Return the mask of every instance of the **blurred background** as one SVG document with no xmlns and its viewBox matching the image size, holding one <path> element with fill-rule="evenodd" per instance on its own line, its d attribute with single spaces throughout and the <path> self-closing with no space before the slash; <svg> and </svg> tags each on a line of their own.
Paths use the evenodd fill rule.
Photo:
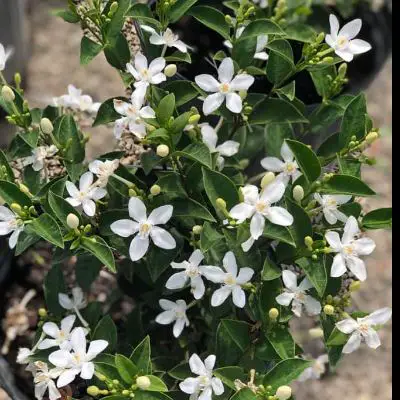
<svg viewBox="0 0 400 400">
<path fill-rule="evenodd" d="M 27 97 L 31 106 L 43 106 L 52 102 L 52 98 L 66 93 L 68 84 L 71 83 L 93 97 L 93 100 L 101 102 L 111 97 L 121 95 L 124 90 L 117 72 L 110 68 L 102 55 L 98 56 L 89 66 L 81 67 L 79 63 L 79 51 L 82 34 L 79 26 L 66 23 L 51 14 L 55 9 L 64 7 L 67 1 L 57 0 L 0 0 L 0 42 L 6 46 L 10 45 L 15 48 L 15 53 L 7 67 L 6 76 L 10 79 L 15 71 L 21 71 Z M 354 400 L 391 400 L 392 339 L 391 326 L 387 325 L 381 332 L 382 346 L 377 352 L 364 347 L 343 359 L 337 373 L 329 375 L 322 381 L 309 381 L 304 384 L 296 385 L 296 400 L 336 400 L 343 397 Z M 370 151 L 371 155 L 376 157 L 377 163 L 374 167 L 364 167 L 364 178 L 380 195 L 366 201 L 363 205 L 365 209 L 392 206 L 392 57 L 386 57 L 379 68 L 366 90 L 369 111 L 374 120 L 375 126 L 381 128 L 382 139 L 374 144 Z M 355 304 L 361 309 L 367 311 L 392 305 L 392 288 L 392 233 L 387 231 L 375 231 L 370 234 L 377 243 L 377 249 L 367 260 L 369 267 L 369 278 L 360 291 L 355 294 Z M 89 158 L 111 149 L 113 138 L 111 130 L 106 128 L 87 129 L 91 136 Z M 5 144 L 13 130 L 5 124 L 0 114 L 0 145 Z"/>
</svg>

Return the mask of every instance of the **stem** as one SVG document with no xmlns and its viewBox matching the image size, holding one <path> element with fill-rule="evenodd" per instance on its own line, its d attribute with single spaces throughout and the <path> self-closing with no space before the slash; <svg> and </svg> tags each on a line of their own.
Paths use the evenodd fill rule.
<svg viewBox="0 0 400 400">
<path fill-rule="evenodd" d="M 123 183 L 127 185 L 130 189 L 133 185 L 133 183 L 123 178 L 118 175 L 114 174 L 111 175 L 111 176 Z"/>
<path fill-rule="evenodd" d="M 222 127 L 224 120 L 225 119 L 221 116 L 215 128 L 215 132 L 218 133 L 219 129 Z"/>
<path fill-rule="evenodd" d="M 166 53 L 167 49 L 167 45 L 164 45 L 161 55 L 161 57 L 164 57 Z"/>
<path fill-rule="evenodd" d="M 0 81 L 3 85 L 7 85 L 7 82 L 4 77 L 1 71 L 0 72 Z"/>
<path fill-rule="evenodd" d="M 317 54 L 319 57 L 323 57 L 335 51 L 334 49 L 330 47 L 330 48 L 324 51 Z"/>
<path fill-rule="evenodd" d="M 266 172 L 262 172 L 264 173 L 261 173 L 248 179 L 248 183 L 254 183 L 263 178 Z"/>
<path fill-rule="evenodd" d="M 77 307 L 74 307 L 74 310 L 76 314 L 86 329 L 89 325 L 83 317 Z"/>
</svg>

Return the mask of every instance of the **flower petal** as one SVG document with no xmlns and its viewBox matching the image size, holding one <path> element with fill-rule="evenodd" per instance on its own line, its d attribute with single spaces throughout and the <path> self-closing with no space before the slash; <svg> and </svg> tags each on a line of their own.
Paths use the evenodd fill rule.
<svg viewBox="0 0 400 400">
<path fill-rule="evenodd" d="M 337 329 L 342 332 L 346 334 L 350 334 L 356 330 L 357 328 L 358 330 L 358 324 L 355 320 L 351 318 L 347 318 L 347 319 L 341 321 L 337 323 L 336 324 Z"/>
<path fill-rule="evenodd" d="M 171 290 L 174 290 L 183 288 L 186 284 L 188 280 L 188 275 L 187 277 L 186 272 L 178 272 L 180 273 L 173 274 L 167 281 L 165 287 Z"/>
<path fill-rule="evenodd" d="M 168 232 L 164 229 L 155 226 L 150 230 L 150 235 L 155 245 L 163 249 L 170 250 L 176 248 L 176 242 L 173 236 Z"/>
<path fill-rule="evenodd" d="M 95 215 L 96 211 L 96 205 L 94 201 L 90 199 L 83 199 L 82 202 L 82 206 L 83 210 L 87 216 L 91 217 Z"/>
<path fill-rule="evenodd" d="M 333 262 L 331 268 L 331 272 L 330 276 L 333 277 L 339 277 L 343 275 L 347 270 L 345 260 L 343 256 L 339 253 L 334 257 Z"/>
<path fill-rule="evenodd" d="M 156 225 L 165 224 L 169 221 L 172 216 L 173 210 L 173 206 L 169 205 L 165 205 L 157 208 L 153 210 L 150 214 L 148 218 L 148 222 L 152 225 Z"/>
<path fill-rule="evenodd" d="M 237 284 L 241 285 L 245 284 L 251 280 L 253 276 L 255 271 L 253 269 L 246 267 L 240 269 L 236 280 Z"/>
<path fill-rule="evenodd" d="M 277 225 L 284 226 L 290 226 L 293 224 L 294 220 L 292 215 L 285 209 L 281 207 L 270 207 L 266 216 L 272 223 Z"/>
<path fill-rule="evenodd" d="M 89 347 L 87 353 L 87 360 L 92 360 L 99 354 L 107 348 L 109 344 L 108 341 L 104 340 L 95 340 L 90 342 Z"/>
<path fill-rule="evenodd" d="M 206 124 L 201 127 L 201 133 L 203 142 L 207 145 L 211 152 L 213 152 L 216 150 L 216 146 L 218 139 L 217 133 L 216 133 L 215 129 L 210 126 L 209 124 Z"/>
<path fill-rule="evenodd" d="M 304 305 L 308 314 L 311 316 L 318 315 L 321 313 L 321 309 L 322 309 L 320 302 L 315 299 L 311 296 L 306 296 L 306 298 L 304 302 Z"/>
<path fill-rule="evenodd" d="M 282 182 L 278 181 L 274 181 L 268 185 L 262 190 L 261 195 L 260 197 L 262 201 L 265 201 L 271 204 L 278 202 L 281 200 L 284 194 L 285 190 L 285 186 Z"/>
<path fill-rule="evenodd" d="M 330 28 L 331 34 L 335 41 L 337 41 L 336 40 L 339 30 L 340 27 L 338 19 L 334 14 L 330 14 L 329 19 L 330 24 Z"/>
<path fill-rule="evenodd" d="M 213 294 L 211 299 L 211 303 L 212 307 L 217 307 L 224 303 L 227 298 L 228 298 L 232 291 L 232 289 L 228 286 L 224 286 L 219 289 L 216 290 Z"/>
<path fill-rule="evenodd" d="M 203 362 L 197 354 L 193 354 L 190 358 L 189 360 L 189 364 L 191 372 L 195 374 L 200 376 L 203 375 L 207 375 L 207 370 Z"/>
<path fill-rule="evenodd" d="M 92 379 L 95 370 L 94 365 L 94 363 L 90 362 L 86 362 L 82 364 L 82 367 L 80 377 L 83 379 Z"/>
<path fill-rule="evenodd" d="M 251 205 L 244 203 L 240 203 L 232 208 L 230 211 L 230 214 L 232 218 L 242 221 L 247 219 L 251 217 L 253 215 L 254 211 L 254 207 Z"/>
<path fill-rule="evenodd" d="M 177 338 L 182 334 L 183 330 L 185 327 L 185 319 L 181 318 L 180 318 L 178 319 L 177 319 L 173 327 L 173 335 L 176 339 Z"/>
<path fill-rule="evenodd" d="M 45 334 L 53 338 L 57 338 L 60 331 L 60 330 L 57 325 L 53 322 L 47 322 L 43 325 L 42 329 Z M 69 316 L 74 318 L 76 318 L 73 316 Z"/>
<path fill-rule="evenodd" d="M 201 266 L 199 269 L 202 275 L 208 280 L 209 280 L 214 283 L 221 283 L 224 281 L 226 274 L 220 267 L 212 266 Z"/>
<path fill-rule="evenodd" d="M 295 295 L 294 293 L 284 292 L 282 294 L 278 295 L 275 299 L 277 303 L 283 306 L 289 306 L 290 304 L 293 300 Z"/>
<path fill-rule="evenodd" d="M 216 147 L 216 149 L 221 155 L 226 157 L 230 157 L 238 153 L 240 145 L 240 143 L 235 141 L 229 140 Z"/>
<path fill-rule="evenodd" d="M 232 80 L 234 73 L 234 66 L 233 61 L 231 58 L 227 57 L 221 63 L 218 69 L 218 78 L 221 83 L 230 83 Z"/>
<path fill-rule="evenodd" d="M 230 251 L 226 253 L 223 259 L 223 265 L 226 271 L 232 275 L 233 277 L 237 277 L 238 269 L 236 259 L 234 253 L 231 251 Z"/>
<path fill-rule="evenodd" d="M 159 57 L 155 59 L 150 63 L 149 70 L 150 72 L 153 76 L 161 72 L 165 68 L 166 64 L 166 60 L 162 57 Z"/>
<path fill-rule="evenodd" d="M 58 296 L 59 304 L 64 308 L 68 310 L 71 310 L 74 306 L 69 296 L 65 294 L 61 293 L 59 293 Z"/>
<path fill-rule="evenodd" d="M 16 217 L 14 213 L 11 210 L 4 206 L 0 206 L 0 221 L 10 221 L 15 219 Z"/>
<path fill-rule="evenodd" d="M 139 236 L 141 235 L 136 235 L 132 241 L 131 242 L 129 250 L 130 257 L 132 261 L 137 261 L 141 259 L 146 253 L 148 249 L 149 245 L 149 238 L 148 236 L 144 237 Z"/>
<path fill-rule="evenodd" d="M 130 236 L 136 233 L 139 229 L 139 224 L 129 219 L 124 219 L 116 221 L 110 225 L 110 229 L 116 234 L 120 236 L 125 238 Z"/>
<path fill-rule="evenodd" d="M 50 363 L 57 367 L 64 368 L 68 366 L 71 359 L 71 356 L 69 352 L 64 350 L 57 350 L 49 355 L 49 359 Z"/>
<path fill-rule="evenodd" d="M 388 308 L 383 308 L 376 311 L 372 313 L 368 316 L 361 319 L 362 323 L 366 323 L 372 326 L 385 324 L 390 319 L 392 315 L 392 311 L 391 308 L 386 307 Z"/>
<path fill-rule="evenodd" d="M 203 253 L 198 249 L 196 249 L 192 254 L 188 260 L 191 265 L 195 266 L 199 266 L 204 257 Z"/>
<path fill-rule="evenodd" d="M 225 99 L 225 96 L 221 93 L 214 93 L 214 94 L 207 96 L 203 104 L 203 112 L 205 115 L 209 115 L 215 111 L 221 106 Z"/>
<path fill-rule="evenodd" d="M 367 278 L 367 274 L 366 267 L 364 261 L 357 257 L 351 256 L 347 258 L 347 265 L 350 271 L 361 281 L 365 281 Z"/>
<path fill-rule="evenodd" d="M 210 355 L 204 360 L 204 364 L 207 370 L 211 372 L 214 368 L 216 361 L 216 356 L 214 355 Z"/>
<path fill-rule="evenodd" d="M 344 231 L 342 239 L 342 243 L 345 245 L 351 242 L 354 238 L 360 231 L 359 230 L 358 222 L 354 216 L 350 216 L 347 221 L 344 228 Z"/>
<path fill-rule="evenodd" d="M 366 237 L 354 241 L 353 245 L 358 255 L 367 255 L 371 254 L 374 250 L 376 246 L 375 242 L 371 239 Z"/>
<path fill-rule="evenodd" d="M 141 200 L 136 197 L 131 197 L 128 204 L 129 214 L 131 218 L 138 222 L 144 222 L 147 218 L 146 212 L 146 208 L 144 204 Z"/>
<path fill-rule="evenodd" d="M 359 39 L 355 39 L 350 41 L 349 47 L 350 51 L 354 54 L 362 54 L 371 50 L 372 48 L 372 46 L 367 42 L 363 40 Z"/>
<path fill-rule="evenodd" d="M 199 382 L 198 378 L 193 378 L 189 377 L 191 378 L 186 378 L 184 381 L 179 384 L 179 389 L 180 387 L 181 391 L 187 394 L 193 394 L 197 392 L 199 387 Z"/>
<path fill-rule="evenodd" d="M 207 92 L 218 92 L 220 84 L 212 75 L 203 74 L 195 77 L 195 81 L 198 86 L 203 90 Z"/>
<path fill-rule="evenodd" d="M 159 324 L 164 325 L 168 325 L 175 321 L 176 319 L 176 314 L 174 310 L 167 310 L 157 315 L 156 319 L 154 320 Z"/>
<path fill-rule="evenodd" d="M 86 172 L 80 177 L 79 183 L 79 187 L 80 191 L 86 192 L 89 188 L 92 185 L 94 176 L 93 175 L 90 171 Z"/>
<path fill-rule="evenodd" d="M 297 275 L 293 272 L 289 270 L 284 270 L 282 273 L 282 277 L 285 287 L 293 291 L 295 291 L 297 288 Z"/>
<path fill-rule="evenodd" d="M 355 19 L 344 25 L 342 29 L 340 31 L 338 35 L 339 36 L 344 36 L 349 39 L 352 39 L 358 35 L 361 29 L 362 25 L 362 20 L 360 19 Z"/>
<path fill-rule="evenodd" d="M 67 181 L 65 185 L 67 190 L 67 191 L 72 198 L 77 197 L 79 195 L 79 191 L 76 185 L 69 181 Z"/>
<path fill-rule="evenodd" d="M 350 337 L 343 349 L 342 352 L 345 354 L 349 354 L 353 352 L 359 348 L 361 343 L 361 337 L 359 333 L 355 332 L 354 332 Z"/>
<path fill-rule="evenodd" d="M 202 276 L 197 276 L 193 278 L 191 278 L 191 283 L 192 293 L 194 297 L 196 300 L 200 299 L 204 296 L 205 290 L 205 286 L 202 278 L 200 277 Z"/>
<path fill-rule="evenodd" d="M 275 172 L 282 172 L 284 169 L 285 165 L 282 161 L 275 157 L 267 157 L 263 159 L 262 158 L 261 163 L 262 167 L 268 171 Z"/>
<path fill-rule="evenodd" d="M 214 393 L 218 396 L 222 395 L 224 392 L 224 386 L 222 382 L 219 378 L 213 377 L 211 380 L 212 390 L 213 388 Z"/>
<path fill-rule="evenodd" d="M 231 92 L 226 95 L 226 105 L 228 109 L 232 112 L 237 114 L 241 113 L 243 106 L 242 100 L 240 96 L 236 93 Z"/>
<path fill-rule="evenodd" d="M 69 369 L 62 372 L 57 381 L 57 387 L 59 388 L 67 386 L 70 383 L 75 380 L 76 375 L 81 371 L 78 369 Z"/>
<path fill-rule="evenodd" d="M 236 285 L 235 285 L 232 292 L 232 298 L 233 302 L 238 308 L 242 308 L 245 306 L 246 302 L 246 296 L 244 291 L 240 286 Z"/>
<path fill-rule="evenodd" d="M 253 76 L 246 74 L 238 74 L 232 81 L 230 85 L 231 89 L 236 91 L 240 91 L 242 90 L 247 91 L 253 84 L 255 80 Z"/>
<path fill-rule="evenodd" d="M 250 230 L 251 236 L 254 240 L 258 240 L 262 235 L 264 230 L 265 224 L 265 219 L 263 215 L 257 212 L 253 216 L 250 223 Z"/>
<path fill-rule="evenodd" d="M 330 231 L 325 234 L 325 238 L 328 243 L 334 252 L 340 252 L 342 247 L 342 243 L 339 235 L 338 232 L 332 231 Z"/>
</svg>

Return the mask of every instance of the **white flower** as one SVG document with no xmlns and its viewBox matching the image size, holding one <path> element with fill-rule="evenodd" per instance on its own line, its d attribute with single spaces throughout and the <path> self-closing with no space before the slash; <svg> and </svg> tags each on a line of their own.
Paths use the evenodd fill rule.
<svg viewBox="0 0 400 400">
<path fill-rule="evenodd" d="M 204 124 L 201 128 L 202 139 L 209 149 L 211 153 L 218 152 L 219 156 L 217 162 L 219 169 L 222 170 L 224 166 L 225 161 L 223 157 L 230 157 L 238 153 L 240 145 L 241 144 L 235 141 L 229 140 L 217 146 L 218 137 L 215 129 L 208 124 Z"/>
<path fill-rule="evenodd" d="M 293 182 L 300 176 L 303 174 L 299 171 L 299 167 L 296 161 L 293 153 L 290 149 L 286 142 L 283 142 L 281 149 L 281 154 L 283 161 L 275 157 L 268 157 L 264 158 L 261 162 L 262 167 L 268 171 L 274 172 L 279 174 L 276 178 L 277 180 L 281 180 L 286 186 L 289 182 L 291 177 Z"/>
<path fill-rule="evenodd" d="M 257 37 L 256 50 L 256 51 L 254 55 L 254 59 L 257 59 L 265 61 L 269 58 L 268 54 L 264 51 L 268 42 L 268 35 L 261 35 Z M 239 39 L 245 29 L 245 26 L 241 26 L 243 27 L 238 28 L 236 32 L 236 38 Z M 232 49 L 233 47 L 232 43 L 228 40 L 227 40 L 223 43 L 227 48 Z"/>
<path fill-rule="evenodd" d="M 159 207 L 153 210 L 148 217 L 146 208 L 143 202 L 135 197 L 131 197 L 128 206 L 130 217 L 134 220 L 128 219 L 123 219 L 112 223 L 110 227 L 113 232 L 122 237 L 128 237 L 136 234 L 130 245 L 129 253 L 132 261 L 138 261 L 145 255 L 148 250 L 151 238 L 154 244 L 160 248 L 169 250 L 176 248 L 176 242 L 172 235 L 164 229 L 156 225 L 165 224 L 172 218 L 173 208 L 171 205 L 167 205 Z"/>
<path fill-rule="evenodd" d="M 303 305 L 310 316 L 319 315 L 321 311 L 321 304 L 311 296 L 306 294 L 306 291 L 312 288 L 313 286 L 310 281 L 306 278 L 297 286 L 297 277 L 295 273 L 289 270 L 282 271 L 282 278 L 286 288 L 283 293 L 277 296 L 276 299 L 277 303 L 283 306 L 289 306 L 292 302 L 292 311 L 297 317 L 301 317 Z"/>
<path fill-rule="evenodd" d="M 70 84 L 68 87 L 68 94 L 53 99 L 54 103 L 57 107 L 63 107 L 90 113 L 97 113 L 101 104 L 99 103 L 94 103 L 92 97 L 88 95 L 82 95 L 82 90 L 75 87 L 74 85 Z"/>
<path fill-rule="evenodd" d="M 174 302 L 164 299 L 159 299 L 159 305 L 164 311 L 157 316 L 155 320 L 158 323 L 162 325 L 168 325 L 174 323 L 173 330 L 173 334 L 175 338 L 178 338 L 181 334 L 185 326 L 189 326 L 190 324 L 188 319 L 186 315 L 187 306 L 185 300 L 178 300 Z"/>
<path fill-rule="evenodd" d="M 336 324 L 337 329 L 346 334 L 352 334 L 343 349 L 343 353 L 348 354 L 359 348 L 361 341 L 365 341 L 368 347 L 374 349 L 378 348 L 381 344 L 379 336 L 375 329 L 372 327 L 379 325 L 384 325 L 391 317 L 393 311 L 389 308 L 384 308 L 378 310 L 367 316 L 362 318 L 357 318 L 357 320 L 350 318 L 341 321 Z"/>
<path fill-rule="evenodd" d="M 4 70 L 5 70 L 6 64 L 8 59 L 12 56 L 13 52 L 13 49 L 11 48 L 5 49 L 3 45 L 0 42 L 0 72 Z"/>
<path fill-rule="evenodd" d="M 180 263 L 172 262 L 171 264 L 172 268 L 177 269 L 183 269 L 184 271 L 176 273 L 171 276 L 166 283 L 166 287 L 171 290 L 182 289 L 188 282 L 190 280 L 191 289 L 195 299 L 199 299 L 203 297 L 205 292 L 205 286 L 202 277 L 202 273 L 207 266 L 200 266 L 200 264 L 204 258 L 204 256 L 201 251 L 197 249 L 193 252 L 188 261 L 184 261 Z"/>
<path fill-rule="evenodd" d="M 337 223 L 338 220 L 345 223 L 348 218 L 344 213 L 338 210 L 339 206 L 348 202 L 353 197 L 350 195 L 320 195 L 319 193 L 315 193 L 314 196 L 315 200 L 322 206 L 324 216 L 328 223 L 332 225 Z"/>
<path fill-rule="evenodd" d="M 188 47 L 183 41 L 179 40 L 179 36 L 173 33 L 171 29 L 167 28 L 165 32 L 160 33 L 160 34 L 156 32 L 154 28 L 146 25 L 139 26 L 145 31 L 151 34 L 151 35 L 149 40 L 151 44 L 156 45 L 162 45 L 168 47 L 173 47 L 177 49 L 183 53 L 187 53 Z"/>
<path fill-rule="evenodd" d="M 59 303 L 64 309 L 71 310 L 79 310 L 86 307 L 87 303 L 87 302 L 83 293 L 82 289 L 79 287 L 74 287 L 72 290 L 72 298 L 70 298 L 67 294 L 61 293 L 58 294 L 58 297 Z"/>
<path fill-rule="evenodd" d="M 166 65 L 165 58 L 161 57 L 154 59 L 148 66 L 148 61 L 146 57 L 141 53 L 136 53 L 133 66 L 132 63 L 127 63 L 126 66 L 127 71 L 133 76 L 136 81 L 134 85 L 137 88 L 141 86 L 146 88 L 150 84 L 157 85 L 163 82 L 167 79 L 163 71 Z"/>
<path fill-rule="evenodd" d="M 146 86 L 139 86 L 132 94 L 131 99 L 131 103 L 127 103 L 120 100 L 114 99 L 114 108 L 123 117 L 115 121 L 114 134 L 117 139 L 120 139 L 122 134 L 125 129 L 130 129 L 128 130 L 141 140 L 146 136 L 146 125 L 144 120 L 148 118 L 155 118 L 155 111 L 149 106 L 144 106 L 146 91 Z"/>
<path fill-rule="evenodd" d="M 116 159 L 111 161 L 109 160 L 104 161 L 96 160 L 92 161 L 89 165 L 89 171 L 97 176 L 98 180 L 96 184 L 100 186 L 106 186 L 108 181 L 109 177 L 114 174 L 115 170 L 119 167 L 119 161 L 120 160 Z"/>
<path fill-rule="evenodd" d="M 32 150 L 32 155 L 28 157 L 25 157 L 24 162 L 23 160 L 24 165 L 31 165 L 32 163 L 32 167 L 34 171 L 39 171 L 43 169 L 44 165 L 44 161 L 47 157 L 51 157 L 55 155 L 58 151 L 58 148 L 54 145 L 50 145 L 52 146 L 39 146 Z"/>
<path fill-rule="evenodd" d="M 246 185 L 242 190 L 244 197 L 244 202 L 233 207 L 230 211 L 231 217 L 239 220 L 239 223 L 247 219 L 251 218 L 250 227 L 250 231 L 251 235 L 250 239 L 242 244 L 243 250 L 247 252 L 252 247 L 253 243 L 261 237 L 263 233 L 265 225 L 265 218 L 274 224 L 284 226 L 290 226 L 293 222 L 293 217 L 287 210 L 281 207 L 272 206 L 272 204 L 280 201 L 284 194 L 285 190 L 284 184 L 280 181 L 274 181 L 263 189 L 259 195 L 258 187 L 251 185 Z"/>
<path fill-rule="evenodd" d="M 217 396 L 219 396 L 224 393 L 224 387 L 222 382 L 220 379 L 213 376 L 213 370 L 216 360 L 216 355 L 209 355 L 203 362 L 197 354 L 193 354 L 189 360 L 190 371 L 198 376 L 194 378 L 193 377 L 187 378 L 179 384 L 181 391 L 187 394 L 190 394 L 190 400 L 211 400 L 213 393 Z"/>
<path fill-rule="evenodd" d="M 254 77 L 247 74 L 240 74 L 234 77 L 234 65 L 231 58 L 225 58 L 221 63 L 218 69 L 218 80 L 211 75 L 203 74 L 195 77 L 196 84 L 203 90 L 212 94 L 206 97 L 203 104 L 203 111 L 205 115 L 209 115 L 220 107 L 225 100 L 227 108 L 234 113 L 241 113 L 243 105 L 241 97 L 235 92 L 243 91 L 247 91 L 254 82 Z"/>
<path fill-rule="evenodd" d="M 326 365 L 329 361 L 328 355 L 326 354 L 319 356 L 317 359 L 313 360 L 312 366 L 308 368 L 302 373 L 298 379 L 299 382 L 304 382 L 308 380 L 318 380 L 326 371 Z"/>
<path fill-rule="evenodd" d="M 39 349 L 46 349 L 57 346 L 64 350 L 68 350 L 71 348 L 69 339 L 70 341 L 71 331 L 73 326 L 76 318 L 75 315 L 71 315 L 64 318 L 61 322 L 61 329 L 53 322 L 46 322 L 43 326 L 43 332 L 47 335 L 51 337 L 52 339 L 47 338 L 40 342 L 38 346 Z"/>
<path fill-rule="evenodd" d="M 339 22 L 335 15 L 331 14 L 330 17 L 330 25 L 331 33 L 326 35 L 326 43 L 335 50 L 335 53 L 345 61 L 348 62 L 352 61 L 355 55 L 367 52 L 372 48 L 370 44 L 363 40 L 354 38 L 360 33 L 362 25 L 362 19 L 356 19 L 344 25 L 342 29 L 340 29 Z"/>
<path fill-rule="evenodd" d="M 254 4 L 258 4 L 261 8 L 267 8 L 268 6 L 268 0 L 252 0 Z"/>
<path fill-rule="evenodd" d="M 86 215 L 90 217 L 94 216 L 96 211 L 96 205 L 95 201 L 99 200 L 104 197 L 105 197 L 107 193 L 105 189 L 93 186 L 93 182 L 94 176 L 91 172 L 85 172 L 81 177 L 79 183 L 79 190 L 75 184 L 69 181 L 66 182 L 66 188 L 68 192 L 71 197 L 65 198 L 73 207 L 77 207 L 81 206 Z"/>
<path fill-rule="evenodd" d="M 48 389 L 48 395 L 50 400 L 55 400 L 61 397 L 61 394 L 58 390 L 54 381 L 54 379 L 58 378 L 62 371 L 62 369 L 58 368 L 48 369 L 48 364 L 39 361 L 34 363 L 35 369 L 34 379 L 35 389 L 35 396 L 37 400 L 42 400 L 45 393 Z"/>
<path fill-rule="evenodd" d="M 331 270 L 331 277 L 340 277 L 345 273 L 347 268 L 361 281 L 365 281 L 367 277 L 367 273 L 364 261 L 359 258 L 359 256 L 368 255 L 372 253 L 375 248 L 375 244 L 373 240 L 369 238 L 356 238 L 360 233 L 357 220 L 354 216 L 350 216 L 345 225 L 342 240 L 337 232 L 330 231 L 325 234 L 325 238 L 331 247 L 331 251 L 338 253 L 334 258 Z"/>
<path fill-rule="evenodd" d="M 29 361 L 29 357 L 33 355 L 33 351 L 31 349 L 27 348 L 20 348 L 19 347 L 17 356 L 16 361 L 19 364 L 27 364 L 31 361 Z"/>
<path fill-rule="evenodd" d="M 246 300 L 246 296 L 242 286 L 246 284 L 251 280 L 254 273 L 254 270 L 250 268 L 241 268 L 238 272 L 238 268 L 235 256 L 233 252 L 229 251 L 225 255 L 223 259 L 223 266 L 225 271 L 218 267 L 207 266 L 209 267 L 203 271 L 203 275 L 209 280 L 215 283 L 221 283 L 223 285 L 213 293 L 211 300 L 211 304 L 214 308 L 224 303 L 231 294 L 233 302 L 237 307 L 242 308 L 245 306 Z"/>
<path fill-rule="evenodd" d="M 64 387 L 73 381 L 78 373 L 82 379 L 90 379 L 93 377 L 95 368 L 94 363 L 91 361 L 108 346 L 108 342 L 104 340 L 95 340 L 89 343 L 88 350 L 84 328 L 79 327 L 74 329 L 71 335 L 71 343 L 72 351 L 60 350 L 54 352 L 50 354 L 49 359 L 50 362 L 57 367 L 65 369 L 60 375 L 57 382 L 57 387 Z"/>
<path fill-rule="evenodd" d="M 19 216 L 5 206 L 0 206 L 0 236 L 9 235 L 7 234 L 12 233 L 9 239 L 9 246 L 12 250 L 16 245 L 20 234 L 24 229 L 24 225 L 23 221 L 19 217 Z"/>
</svg>

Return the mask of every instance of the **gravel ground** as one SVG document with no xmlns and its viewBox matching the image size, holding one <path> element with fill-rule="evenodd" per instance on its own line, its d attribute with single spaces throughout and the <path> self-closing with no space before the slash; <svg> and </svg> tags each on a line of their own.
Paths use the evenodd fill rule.
<svg viewBox="0 0 400 400">
<path fill-rule="evenodd" d="M 67 84 L 71 83 L 83 89 L 85 93 L 92 95 L 96 102 L 121 94 L 123 90 L 118 74 L 108 67 L 103 55 L 98 56 L 88 67 L 79 66 L 79 49 L 81 33 L 77 26 L 64 23 L 49 14 L 49 4 L 56 6 L 59 1 L 51 2 L 40 2 L 34 12 L 33 23 L 35 31 L 33 47 L 33 55 L 28 68 L 28 84 L 27 95 L 31 104 L 42 105 L 50 101 L 53 96 L 59 96 L 65 92 Z M 392 340 L 391 325 L 381 331 L 382 347 L 377 351 L 364 348 L 344 358 L 338 372 L 321 381 L 308 382 L 296 388 L 296 399 L 301 400 L 336 400 L 342 396 L 354 400 L 391 399 L 391 346 Z M 382 127 L 383 138 L 370 151 L 377 159 L 377 166 L 364 169 L 364 177 L 380 195 L 366 202 L 365 207 L 375 208 L 391 205 L 392 157 L 391 149 L 392 145 L 391 132 L 392 104 L 391 92 L 392 78 L 392 64 L 390 60 L 367 92 L 369 110 L 375 121 L 375 125 Z M 376 231 L 371 235 L 377 243 L 377 249 L 368 260 L 369 278 L 355 298 L 357 306 L 367 311 L 391 305 L 391 290 L 392 278 L 391 267 L 392 235 L 388 232 Z M 87 129 L 92 137 L 89 158 L 112 148 L 113 137 L 109 129 Z"/>
</svg>

